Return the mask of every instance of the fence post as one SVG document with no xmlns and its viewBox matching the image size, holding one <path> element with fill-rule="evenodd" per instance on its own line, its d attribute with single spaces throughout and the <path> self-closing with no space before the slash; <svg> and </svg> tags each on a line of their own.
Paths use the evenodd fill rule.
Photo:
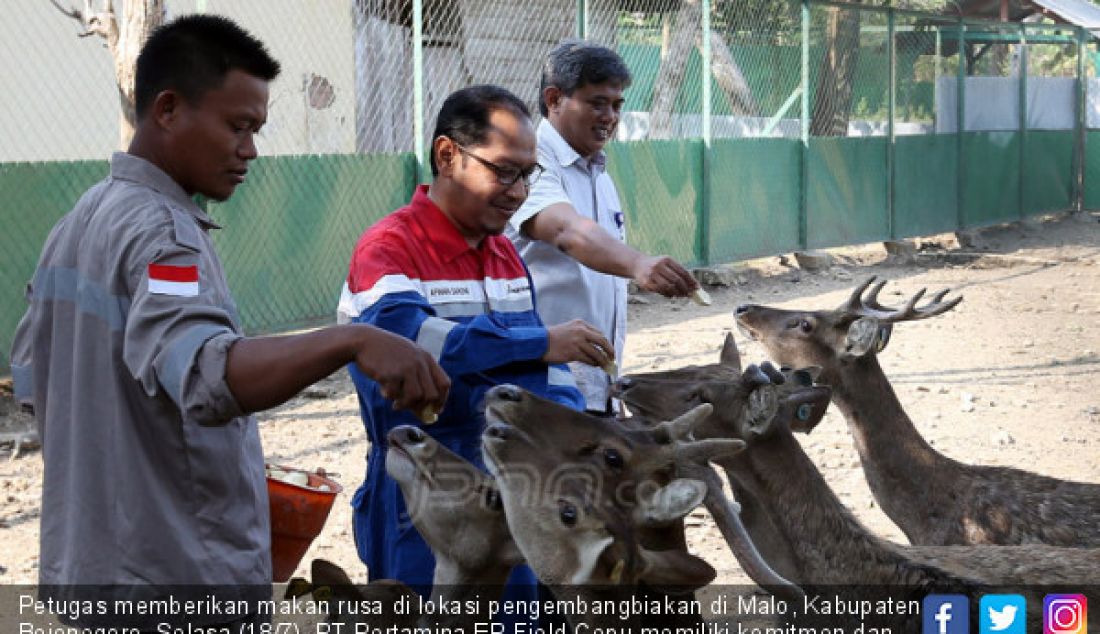
<svg viewBox="0 0 1100 634">
<path fill-rule="evenodd" d="M 798 240 L 800 249 L 808 249 L 808 189 L 809 167 L 810 108 L 809 97 L 810 84 L 809 79 L 810 6 L 810 0 L 801 0 L 801 111 L 800 115 L 801 123 L 800 139 L 801 143 L 801 172 Z"/>
<path fill-rule="evenodd" d="M 587 0 L 576 0 L 576 36 L 581 39 L 585 39 L 587 32 L 588 3 Z"/>
<path fill-rule="evenodd" d="M 703 144 L 701 186 L 701 202 L 698 223 L 697 239 L 698 243 L 697 255 L 703 265 L 710 265 L 709 249 L 710 217 L 710 170 L 712 162 L 711 152 L 712 134 L 711 126 L 712 106 L 711 102 L 712 80 L 711 23 L 711 0 L 701 0 L 702 58 L 702 136 Z"/>
<path fill-rule="evenodd" d="M 934 78 L 933 87 L 933 105 L 932 109 L 933 125 L 933 135 L 939 130 L 939 118 L 938 109 L 936 106 L 939 102 L 938 98 L 939 94 L 939 81 L 941 76 L 942 50 L 942 26 L 936 24 L 933 28 L 935 29 L 935 57 L 933 67 Z"/>
<path fill-rule="evenodd" d="M 965 26 L 961 12 L 958 21 L 958 43 L 957 52 L 958 60 L 956 102 L 957 171 L 957 229 L 965 229 L 965 197 L 964 193 L 965 179 L 965 146 L 964 142 L 965 92 L 965 84 L 967 70 L 966 59 L 966 50 Z"/>
<path fill-rule="evenodd" d="M 414 151 L 416 159 L 417 183 L 425 182 L 427 175 L 424 142 L 424 118 L 423 53 L 423 0 L 413 0 L 412 4 L 413 14 L 413 78 L 414 84 L 413 88 L 414 110 L 413 117 Z"/>
<path fill-rule="evenodd" d="M 888 92 L 887 167 L 888 237 L 893 240 L 897 238 L 896 223 L 895 194 L 896 168 L 895 158 L 896 142 L 895 118 L 896 114 L 896 49 L 895 45 L 896 17 L 895 9 L 891 6 L 887 9 L 888 27 L 887 55 L 889 67 L 888 76 Z"/>
<path fill-rule="evenodd" d="M 1027 154 L 1027 86 L 1028 64 L 1028 52 L 1026 30 L 1026 25 L 1020 22 L 1020 46 L 1018 72 L 1019 104 L 1019 125 L 1020 131 L 1019 154 L 1019 186 L 1018 190 L 1019 206 L 1019 217 L 1023 220 L 1027 208 L 1025 201 L 1027 190 L 1027 182 L 1025 166 Z"/>
<path fill-rule="evenodd" d="M 1075 131 L 1073 165 L 1072 210 L 1080 213 L 1084 208 L 1084 186 L 1085 148 L 1087 133 L 1087 77 L 1085 56 L 1086 52 L 1087 30 L 1083 27 L 1076 27 L 1077 41 L 1077 79 L 1075 95 Z"/>
</svg>

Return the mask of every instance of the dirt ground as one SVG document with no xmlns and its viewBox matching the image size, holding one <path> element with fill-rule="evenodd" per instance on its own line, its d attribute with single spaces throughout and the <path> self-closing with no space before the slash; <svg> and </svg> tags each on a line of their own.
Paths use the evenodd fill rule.
<svg viewBox="0 0 1100 634">
<path fill-rule="evenodd" d="M 955 310 L 934 319 L 900 325 L 880 359 L 901 400 L 922 434 L 940 451 L 964 462 L 1022 467 L 1059 478 L 1100 482 L 1100 329 L 1100 218 L 1097 213 L 1032 220 L 980 232 L 972 245 L 960 246 L 951 234 L 918 240 L 919 252 L 907 261 L 887 257 L 880 244 L 831 251 L 835 266 L 816 272 L 804 271 L 782 257 L 730 265 L 732 286 L 709 288 L 714 304 L 708 307 L 651 296 L 635 296 L 630 307 L 630 334 L 621 368 L 625 374 L 715 361 L 725 334 L 733 329 L 731 311 L 740 303 L 749 302 L 793 308 L 830 308 L 839 304 L 857 282 L 872 274 L 890 280 L 882 299 L 900 302 L 921 287 L 950 289 L 966 298 Z M 325 557 L 347 568 L 354 580 L 366 582 L 366 570 L 357 558 L 350 527 L 350 500 L 364 473 L 368 447 L 353 388 L 343 370 L 283 406 L 258 417 L 268 461 L 311 469 L 323 466 L 344 486 L 325 528 L 304 558 L 298 574 L 304 574 L 312 557 Z M 12 412 L 10 396 L 0 393 L 0 584 L 32 583 L 37 579 L 39 508 L 42 467 L 39 453 L 26 445 L 15 455 L 13 445 L 28 421 Z M 833 409 L 814 433 L 802 442 L 839 496 L 871 530 L 900 542 L 904 538 L 873 502 L 841 415 Z M 692 549 L 719 570 L 718 583 L 742 583 L 747 581 L 709 518 L 700 510 L 690 518 L 689 539 Z M 734 332 L 746 363 L 763 360 L 761 347 Z"/>
</svg>

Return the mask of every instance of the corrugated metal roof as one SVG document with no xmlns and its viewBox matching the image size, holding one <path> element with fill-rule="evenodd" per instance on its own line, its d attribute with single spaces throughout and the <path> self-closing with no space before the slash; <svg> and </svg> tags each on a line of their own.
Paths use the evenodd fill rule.
<svg viewBox="0 0 1100 634">
<path fill-rule="evenodd" d="M 1082 26 L 1092 31 L 1094 35 L 1100 35 L 1100 7 L 1087 0 L 1030 0 L 1035 4 L 1040 6 L 1057 15 L 1067 22 L 1075 25 Z"/>
<path fill-rule="evenodd" d="M 1018 22 L 1031 15 L 1038 13 L 1044 13 L 1070 24 L 1082 26 L 1091 31 L 1095 37 L 1100 37 L 1100 6 L 1088 0 L 1007 0 L 1007 17 L 1009 21 Z M 960 10 L 964 15 L 996 20 L 1001 17 L 1001 0 L 947 0 L 946 14 L 957 14 Z"/>
</svg>

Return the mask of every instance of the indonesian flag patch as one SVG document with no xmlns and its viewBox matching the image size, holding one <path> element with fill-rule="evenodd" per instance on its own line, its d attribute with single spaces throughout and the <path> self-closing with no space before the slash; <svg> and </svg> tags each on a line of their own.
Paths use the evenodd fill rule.
<svg viewBox="0 0 1100 634">
<path fill-rule="evenodd" d="M 149 264 L 148 269 L 149 284 L 148 288 L 150 293 L 176 296 L 191 297 L 199 295 L 199 274 L 197 265 L 185 266 L 180 266 Z"/>
</svg>

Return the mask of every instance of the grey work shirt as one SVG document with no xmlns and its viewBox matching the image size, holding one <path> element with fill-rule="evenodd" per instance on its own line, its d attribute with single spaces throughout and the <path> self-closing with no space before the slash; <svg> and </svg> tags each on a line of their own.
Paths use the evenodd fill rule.
<svg viewBox="0 0 1100 634">
<path fill-rule="evenodd" d="M 243 415 L 225 381 L 226 352 L 241 333 L 222 267 L 207 230 L 216 226 L 167 174 L 141 158 L 118 152 L 112 157 L 109 177 L 91 188 L 49 234 L 28 293 L 30 306 L 17 330 L 12 358 L 17 399 L 33 405 L 41 436 L 44 467 L 40 538 L 40 583 L 44 585 L 93 584 L 269 584 L 271 580 L 269 512 L 262 451 L 255 419 Z"/>
<path fill-rule="evenodd" d="M 532 188 L 524 204 L 510 219 L 506 232 L 529 267 L 534 284 L 539 315 L 549 327 L 580 318 L 599 329 L 615 347 L 616 359 L 622 359 L 625 340 L 627 300 L 627 280 L 590 269 L 551 244 L 532 239 L 521 230 L 524 223 L 551 205 L 561 203 L 569 204 L 581 215 L 592 219 L 614 237 L 625 242 L 624 216 L 615 185 L 605 169 L 606 155 L 602 151 L 590 160 L 581 157 L 547 120 L 543 118 L 537 129 L 538 159 L 545 171 Z M 570 363 L 570 367 L 590 410 L 605 410 L 609 399 L 611 379 L 602 369 L 580 363 Z"/>
</svg>

